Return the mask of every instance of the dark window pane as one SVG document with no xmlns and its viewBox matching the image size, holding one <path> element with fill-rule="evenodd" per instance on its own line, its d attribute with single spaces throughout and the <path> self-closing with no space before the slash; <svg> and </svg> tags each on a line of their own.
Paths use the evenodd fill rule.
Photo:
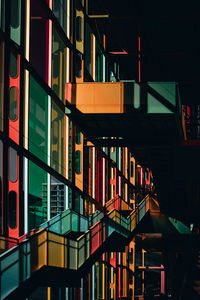
<svg viewBox="0 0 200 300">
<path fill-rule="evenodd" d="M 79 15 L 76 19 L 76 39 L 77 41 L 81 41 L 82 39 L 82 19 Z"/>
<path fill-rule="evenodd" d="M 11 12 L 10 21 L 10 31 L 11 39 L 19 45 L 20 45 L 20 39 L 21 33 L 20 35 L 21 25 L 21 0 L 11 0 L 10 3 L 10 14 Z"/>
<path fill-rule="evenodd" d="M 10 92 L 10 104 L 9 113 L 9 117 L 11 121 L 16 121 L 18 116 L 17 106 L 18 96 L 18 89 L 15 87 L 11 87 Z"/>
<path fill-rule="evenodd" d="M 17 55 L 12 52 L 10 54 L 10 75 L 12 78 L 16 78 L 18 74 L 18 66 Z"/>
<path fill-rule="evenodd" d="M 48 37 L 47 34 L 48 34 L 47 29 L 47 24 L 48 18 L 39 0 L 31 0 L 31 13 L 30 34 L 30 61 L 33 66 L 35 69 L 43 79 L 47 82 L 47 61 L 48 63 L 47 54 Z"/>
<path fill-rule="evenodd" d="M 80 130 L 76 127 L 76 144 L 80 145 L 81 143 L 81 134 Z"/>
<path fill-rule="evenodd" d="M 0 130 L 4 129 L 3 128 L 3 104 L 4 88 L 4 45 L 1 41 L 0 43 Z"/>
<path fill-rule="evenodd" d="M 80 174 L 81 172 L 81 151 L 77 150 L 75 153 L 75 168 L 76 174 Z"/>
<path fill-rule="evenodd" d="M 8 196 L 9 200 L 9 225 L 11 229 L 12 227 L 12 229 L 16 227 L 16 199 L 17 195 L 16 197 L 16 192 L 12 191 L 10 191 Z"/>
<path fill-rule="evenodd" d="M 10 0 L 11 2 L 11 25 L 13 28 L 17 28 L 19 25 L 19 13 L 18 15 L 19 7 L 19 0 Z"/>
<path fill-rule="evenodd" d="M 9 150 L 9 179 L 11 182 L 15 182 L 17 179 L 17 151 L 10 147 Z"/>
</svg>

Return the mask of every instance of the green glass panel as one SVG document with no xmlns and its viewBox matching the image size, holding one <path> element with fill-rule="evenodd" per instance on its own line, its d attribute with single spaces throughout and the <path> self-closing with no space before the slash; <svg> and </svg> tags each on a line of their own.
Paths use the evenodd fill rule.
<svg viewBox="0 0 200 300">
<path fill-rule="evenodd" d="M 29 161 L 29 199 L 28 203 L 29 209 L 28 208 L 29 214 L 28 218 L 29 224 L 29 230 L 38 226 L 47 220 L 47 172 L 35 164 L 33 162 Z"/>
<path fill-rule="evenodd" d="M 60 37 L 57 31 L 53 25 L 52 36 L 52 88 L 59 98 L 64 102 L 65 98 L 65 94 L 66 74 L 66 47 L 63 41 Z"/>
<path fill-rule="evenodd" d="M 38 83 L 36 82 L 32 76 L 30 76 L 30 89 L 29 112 L 29 150 L 35 155 L 46 163 L 47 161 L 47 157 L 48 135 L 48 96 Z"/>
<path fill-rule="evenodd" d="M 154 97 L 150 94 L 148 93 L 147 97 L 148 105 L 147 112 L 150 113 L 173 113 L 172 111 L 167 108 L 167 107 L 162 104 Z"/>
<path fill-rule="evenodd" d="M 64 138 L 65 140 L 64 131 L 64 114 L 52 100 L 51 115 L 51 167 L 61 174 L 64 175 L 64 144 L 65 146 Z"/>
<path fill-rule="evenodd" d="M 0 42 L 0 129 L 2 132 L 3 128 L 3 103 L 4 87 L 4 46 L 2 42 Z"/>
<path fill-rule="evenodd" d="M 11 39 L 19 45 L 20 45 L 20 40 L 21 36 L 20 32 L 21 28 L 21 0 L 10 0 L 10 33 Z"/>
<path fill-rule="evenodd" d="M 171 82 L 148 82 L 148 85 L 153 89 L 167 100 L 173 105 L 176 106 L 176 84 Z"/>
<path fill-rule="evenodd" d="M 77 214 L 73 213 L 72 214 L 72 229 L 70 230 L 74 231 L 78 231 L 79 229 L 79 219 Z"/>
</svg>

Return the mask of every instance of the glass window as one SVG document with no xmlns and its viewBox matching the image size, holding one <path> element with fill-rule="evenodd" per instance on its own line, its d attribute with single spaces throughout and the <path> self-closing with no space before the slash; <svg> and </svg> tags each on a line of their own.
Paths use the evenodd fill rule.
<svg viewBox="0 0 200 300">
<path fill-rule="evenodd" d="M 4 45 L 0 40 L 0 129 L 2 132 L 3 128 L 3 104 L 4 88 Z"/>
<path fill-rule="evenodd" d="M 75 168 L 76 174 L 80 174 L 81 172 L 81 151 L 77 150 L 75 153 Z"/>
<path fill-rule="evenodd" d="M 65 136 L 64 131 L 65 129 L 64 124 L 64 120 L 65 116 L 64 114 L 52 100 L 51 115 L 51 167 L 61 174 L 64 175 L 65 165 L 64 159 L 65 153 Z"/>
<path fill-rule="evenodd" d="M 0 0 L 0 27 L 4 32 L 5 30 L 5 0 Z"/>
<path fill-rule="evenodd" d="M 53 12 L 58 21 L 65 32 L 66 34 L 67 32 L 67 0 L 53 0 L 52 6 Z"/>
<path fill-rule="evenodd" d="M 69 135 L 68 150 L 68 179 L 71 180 L 72 178 L 72 124 L 71 120 L 68 119 L 69 125 Z"/>
<path fill-rule="evenodd" d="M 18 89 L 14 86 L 10 88 L 10 102 L 9 113 L 9 117 L 11 121 L 16 121 L 18 116 L 17 103 L 18 105 Z"/>
<path fill-rule="evenodd" d="M 8 196 L 9 202 L 9 227 L 13 229 L 14 228 L 16 227 L 16 206 L 17 200 L 16 202 L 17 198 L 16 200 L 17 197 L 16 192 L 12 191 L 10 191 Z"/>
<path fill-rule="evenodd" d="M 96 42 L 96 81 L 101 82 L 103 81 L 103 54 L 99 45 L 97 41 Z"/>
<path fill-rule="evenodd" d="M 48 135 L 48 96 L 38 83 L 36 82 L 32 76 L 30 76 L 30 89 L 29 112 L 29 149 L 32 153 L 45 162 L 47 162 L 47 157 Z"/>
<path fill-rule="evenodd" d="M 76 16 L 76 40 L 80 42 L 82 39 L 82 19 L 79 15 L 77 18 Z"/>
<path fill-rule="evenodd" d="M 66 198 L 66 188 L 65 184 L 61 182 L 52 176 L 51 175 L 51 179 L 50 198 L 50 216 L 51 218 L 60 213 L 64 210 Z"/>
<path fill-rule="evenodd" d="M 9 179 L 11 182 L 15 182 L 17 179 L 17 151 L 14 149 L 10 147 L 9 148 Z"/>
<path fill-rule="evenodd" d="M 65 94 L 66 74 L 66 47 L 63 41 L 60 37 L 57 31 L 53 25 L 52 33 L 53 37 L 52 38 L 52 88 L 59 98 L 64 102 L 65 98 Z"/>
<path fill-rule="evenodd" d="M 10 0 L 10 31 L 11 39 L 19 45 L 20 45 L 21 33 L 20 35 L 21 25 L 21 0 Z"/>
<path fill-rule="evenodd" d="M 30 29 L 30 61 L 33 66 L 43 79 L 47 82 L 48 80 L 48 55 L 47 57 L 48 49 L 48 29 L 47 23 L 48 25 L 48 19 L 47 15 L 42 6 L 38 0 L 31 0 L 31 8 L 30 12 L 31 16 Z"/>
<path fill-rule="evenodd" d="M 35 164 L 33 162 L 29 161 L 29 187 L 28 212 L 29 230 L 38 226 L 47 220 L 47 172 Z"/>
<path fill-rule="evenodd" d="M 17 55 L 13 52 L 11 50 L 10 55 L 10 75 L 12 78 L 16 78 L 18 75 L 18 64 Z"/>
<path fill-rule="evenodd" d="M 91 36 L 92 32 L 90 27 L 86 21 L 85 26 L 85 64 L 87 69 L 91 76 Z"/>
<path fill-rule="evenodd" d="M 75 76 L 79 78 L 82 76 L 82 65 L 81 61 L 82 57 L 83 56 L 79 55 L 75 57 Z"/>
<path fill-rule="evenodd" d="M 0 142 L 0 232 L 2 235 L 2 184 L 3 168 L 3 148 L 2 150 L 3 146 L 1 139 Z"/>
<path fill-rule="evenodd" d="M 76 127 L 76 144 L 80 145 L 81 143 L 81 133 L 78 127 Z"/>
</svg>

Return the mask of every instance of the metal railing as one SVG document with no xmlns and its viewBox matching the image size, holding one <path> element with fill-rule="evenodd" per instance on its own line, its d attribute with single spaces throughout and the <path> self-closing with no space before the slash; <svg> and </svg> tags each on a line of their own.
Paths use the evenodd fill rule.
<svg viewBox="0 0 200 300">
<path fill-rule="evenodd" d="M 91 227 L 81 236 L 75 241 L 63 235 L 63 223 L 52 228 L 54 232 L 47 230 L 56 223 L 50 224 L 24 240 L 19 244 L 1 255 L 0 260 L 1 286 L 1 291 L 0 298 L 3 299 L 20 286 L 20 284 L 30 278 L 33 273 L 44 266 L 54 266 L 67 269 L 76 270 L 82 266 L 96 250 L 100 248 L 109 237 L 115 232 L 124 237 L 128 237 L 131 231 L 134 230 L 139 221 L 145 214 L 145 210 L 149 209 L 149 199 L 147 196 L 127 218 L 123 216 L 117 211 L 115 209 L 110 211 L 108 215 L 99 220 L 96 224 Z M 69 216 L 67 212 L 65 216 Z M 56 232 L 58 229 L 59 233 Z"/>
</svg>

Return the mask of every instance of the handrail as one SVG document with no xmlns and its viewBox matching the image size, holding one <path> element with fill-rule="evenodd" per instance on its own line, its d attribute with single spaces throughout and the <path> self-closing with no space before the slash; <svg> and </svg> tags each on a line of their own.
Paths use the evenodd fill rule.
<svg viewBox="0 0 200 300">
<path fill-rule="evenodd" d="M 122 216 L 118 211 L 114 209 L 101 219 L 81 236 L 74 241 L 68 237 L 58 233 L 52 232 L 44 228 L 34 234 L 0 256 L 1 280 L 1 287 L 5 287 L 1 291 L 0 299 L 2 299 L 7 296 L 19 286 L 23 282 L 30 278 L 33 273 L 34 272 L 44 266 L 54 266 L 74 270 L 78 270 L 89 258 L 98 249 L 106 242 L 113 232 L 115 232 L 127 238 L 129 235 L 135 228 L 139 221 L 137 217 L 140 213 L 140 207 L 138 207 L 134 218 L 126 217 Z M 9 280 L 11 272 L 19 274 L 22 277 L 13 276 L 12 280 Z M 37 257 L 37 260 L 31 263 L 32 256 Z M 148 199 L 144 200 L 145 204 L 148 200 Z M 71 259 L 66 259 L 68 255 Z"/>
</svg>

